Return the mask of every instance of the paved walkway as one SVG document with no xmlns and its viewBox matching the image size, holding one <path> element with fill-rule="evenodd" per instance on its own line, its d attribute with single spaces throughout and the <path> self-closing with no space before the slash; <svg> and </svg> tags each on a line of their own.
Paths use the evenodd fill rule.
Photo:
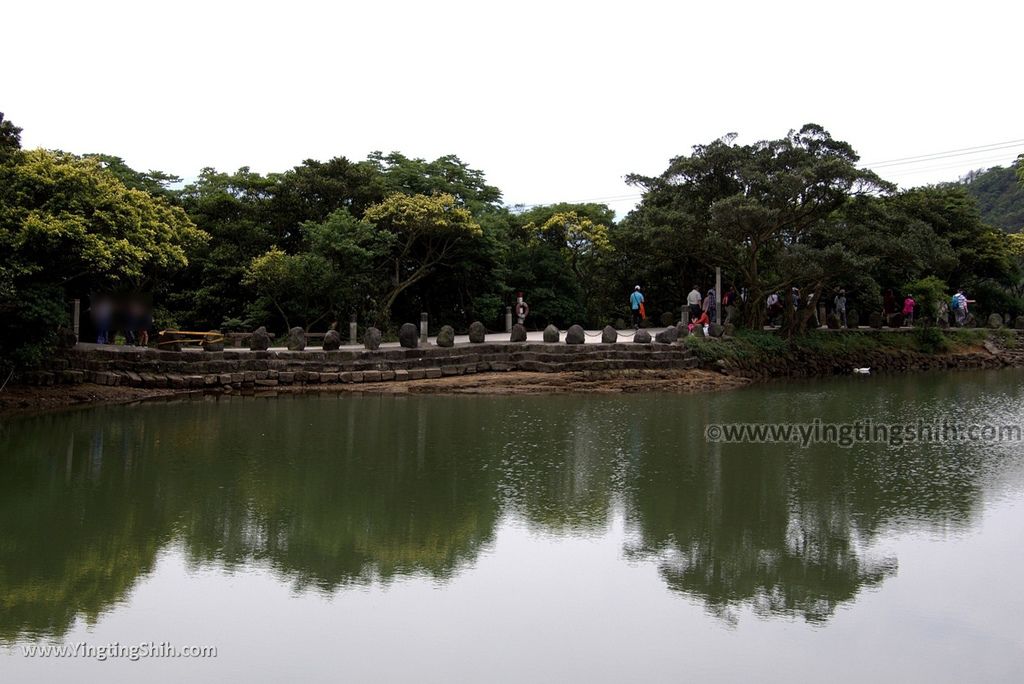
<svg viewBox="0 0 1024 684">
<path fill-rule="evenodd" d="M 85 350 L 96 349 L 102 349 L 107 351 L 130 352 L 142 351 L 143 348 L 123 345 L 98 345 L 93 343 L 79 342 L 76 348 Z M 510 332 L 486 334 L 485 343 L 510 343 Z M 601 342 L 601 330 L 586 330 L 585 344 L 597 344 Z M 619 342 L 632 342 L 635 330 L 619 330 Z M 543 331 L 527 332 L 527 342 L 543 342 Z M 349 351 L 363 348 L 362 344 L 342 344 L 340 349 Z M 455 344 L 469 344 L 468 335 L 455 335 Z M 383 342 L 380 348 L 400 348 L 399 342 Z M 653 338 L 657 333 L 666 329 L 662 327 L 646 329 Z M 227 351 L 246 351 L 249 347 L 226 347 Z M 319 342 L 307 345 L 307 350 L 316 350 L 321 348 Z M 436 345 L 436 337 L 432 336 L 428 338 L 430 345 Z M 276 351 L 287 351 L 285 346 L 269 348 Z M 564 344 L 566 331 L 561 331 L 561 340 Z M 193 350 L 200 351 L 199 347 L 186 347 L 185 350 Z"/>
<path fill-rule="evenodd" d="M 910 327 L 873 329 L 867 326 L 860 326 L 856 328 L 829 329 L 824 327 L 817 330 L 833 333 L 841 333 L 854 331 L 863 332 L 897 332 L 908 333 L 918 329 Z M 93 349 L 103 349 L 109 351 L 120 351 L 124 352 L 141 351 L 143 348 L 120 345 L 98 345 L 93 343 L 79 342 L 77 348 L 86 350 Z M 486 343 L 509 343 L 510 332 L 488 333 L 485 338 Z M 585 342 L 589 344 L 599 344 L 601 340 L 601 330 L 587 330 Z M 636 330 L 619 330 L 619 342 L 631 342 Z M 527 342 L 543 342 L 543 331 L 527 332 Z M 468 335 L 455 335 L 455 344 L 469 344 Z M 346 350 L 357 350 L 363 348 L 361 344 L 343 344 L 339 349 Z M 399 342 L 384 342 L 380 348 L 400 348 Z M 653 336 L 666 329 L 662 327 L 646 329 Z M 320 342 L 313 342 L 306 347 L 310 350 L 320 349 Z M 236 351 L 247 351 L 249 347 L 229 347 L 225 350 Z M 764 331 L 778 331 L 779 327 L 765 326 Z M 271 350 L 286 351 L 286 346 L 271 347 Z M 436 345 L 436 337 L 428 337 L 430 345 Z M 560 339 L 564 342 L 566 331 L 562 330 Z M 199 347 L 186 347 L 185 349 L 198 351 Z"/>
</svg>

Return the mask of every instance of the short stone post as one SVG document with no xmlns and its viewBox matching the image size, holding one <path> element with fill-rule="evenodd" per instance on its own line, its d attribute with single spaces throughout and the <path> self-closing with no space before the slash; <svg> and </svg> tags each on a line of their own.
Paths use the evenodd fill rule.
<svg viewBox="0 0 1024 684">
<path fill-rule="evenodd" d="M 421 343 L 427 343 L 428 339 L 428 312 L 422 312 L 420 322 L 420 339 Z"/>
<path fill-rule="evenodd" d="M 512 322 L 513 319 L 512 314 L 512 307 L 508 306 L 506 309 L 505 318 L 505 322 L 506 332 L 511 332 L 513 323 Z"/>
<path fill-rule="evenodd" d="M 350 344 L 358 344 L 358 333 L 357 314 L 353 313 L 350 320 L 349 327 L 349 336 Z"/>
</svg>

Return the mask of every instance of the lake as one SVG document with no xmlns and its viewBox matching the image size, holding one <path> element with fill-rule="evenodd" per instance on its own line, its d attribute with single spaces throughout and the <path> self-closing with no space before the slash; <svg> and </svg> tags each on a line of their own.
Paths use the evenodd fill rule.
<svg viewBox="0 0 1024 684">
<path fill-rule="evenodd" d="M 764 384 L 729 392 L 685 395 L 412 397 L 363 395 L 237 396 L 95 408 L 4 421 L 0 427 L 0 674 L 3 681 L 457 681 L 865 681 L 1018 681 L 1024 668 L 1024 594 L 1019 590 L 1024 558 L 1024 443 L 1018 440 L 929 443 L 719 443 L 705 438 L 710 424 L 756 422 L 1024 424 L 1024 371 L 1005 370 Z M 216 657 L 128 657 L 127 646 L 151 656 L 171 649 L 216 648 Z M 55 645 L 79 649 L 74 656 L 28 656 L 25 648 Z"/>
</svg>

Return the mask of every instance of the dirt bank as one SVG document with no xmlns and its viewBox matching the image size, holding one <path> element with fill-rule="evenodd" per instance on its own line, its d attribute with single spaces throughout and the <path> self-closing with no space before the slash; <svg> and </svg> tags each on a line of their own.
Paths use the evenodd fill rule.
<svg viewBox="0 0 1024 684">
<path fill-rule="evenodd" d="M 350 384 L 283 388 L 287 391 L 321 391 L 328 388 L 332 391 L 365 392 L 396 394 L 496 394 L 500 395 L 568 393 L 600 393 L 605 394 L 647 392 L 696 392 L 729 389 L 749 384 L 750 379 L 728 376 L 708 370 L 690 369 L 686 370 L 657 370 L 559 373 L 512 372 L 488 373 L 395 383 L 385 383 L 354 385 Z"/>
<path fill-rule="evenodd" d="M 181 392 L 168 389 L 149 389 L 118 386 L 105 386 L 93 384 L 82 384 L 71 386 L 7 386 L 0 394 L 0 418 L 23 414 L 37 413 L 85 405 L 121 403 L 165 396 L 172 396 Z"/>
<path fill-rule="evenodd" d="M 685 393 L 729 389 L 749 384 L 751 380 L 706 370 L 689 369 L 685 370 L 658 370 L 563 373 L 511 372 L 486 373 L 400 382 L 279 386 L 267 391 L 246 393 L 280 394 L 333 392 L 399 394 L 482 394 L 505 395 L 565 393 L 603 393 L 670 392 Z M 87 384 L 71 386 L 26 386 L 8 387 L 0 395 L 0 417 L 49 411 L 84 405 L 121 403 L 201 392 L 166 389 Z"/>
</svg>

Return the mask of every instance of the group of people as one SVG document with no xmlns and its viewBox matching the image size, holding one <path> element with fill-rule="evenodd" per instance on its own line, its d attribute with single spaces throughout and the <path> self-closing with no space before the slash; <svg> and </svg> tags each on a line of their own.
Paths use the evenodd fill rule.
<svg viewBox="0 0 1024 684">
<path fill-rule="evenodd" d="M 153 324 L 153 319 L 150 307 L 139 298 L 116 299 L 104 295 L 94 296 L 89 312 L 96 337 L 96 344 L 114 344 L 118 329 L 123 333 L 124 343 L 130 346 L 149 346 L 149 331 Z"/>
<path fill-rule="evenodd" d="M 830 301 L 820 302 L 816 307 L 813 302 L 814 294 L 809 295 L 805 302 L 799 288 L 792 287 L 789 294 L 789 302 L 794 310 L 800 309 L 802 303 L 811 309 L 813 322 L 819 326 L 824 322 L 819 319 L 819 308 L 825 316 L 835 315 L 841 328 L 848 328 L 848 305 L 846 289 L 840 288 L 835 289 Z M 888 327 L 913 326 L 918 303 L 912 293 L 905 294 L 901 303 L 892 289 L 887 289 L 883 296 L 883 320 Z M 698 285 L 694 285 L 686 299 L 688 326 L 691 331 L 698 326 L 708 326 L 715 318 L 717 304 L 714 288 L 702 294 Z M 964 294 L 963 288 L 959 288 L 948 302 L 939 302 L 934 313 L 936 321 L 947 320 L 951 311 L 953 316 L 952 324 L 961 327 L 970 321 L 969 305 L 976 302 Z M 785 300 L 780 292 L 773 292 L 766 297 L 766 312 L 769 325 L 777 325 L 779 317 L 784 312 Z M 644 317 L 644 297 L 638 284 L 630 296 L 633 326 L 638 328 Z M 733 285 L 722 296 L 722 306 L 727 311 L 745 297 Z"/>
<path fill-rule="evenodd" d="M 706 329 L 715 318 L 718 304 L 714 288 L 709 289 L 705 294 L 701 293 L 699 286 L 695 284 L 687 297 L 688 328 L 692 332 L 697 326 Z M 645 316 L 644 308 L 645 299 L 640 286 L 636 285 L 630 297 L 630 304 L 633 327 L 639 327 Z M 727 308 L 735 304 L 740 295 L 733 286 L 722 295 L 722 306 Z"/>
</svg>

